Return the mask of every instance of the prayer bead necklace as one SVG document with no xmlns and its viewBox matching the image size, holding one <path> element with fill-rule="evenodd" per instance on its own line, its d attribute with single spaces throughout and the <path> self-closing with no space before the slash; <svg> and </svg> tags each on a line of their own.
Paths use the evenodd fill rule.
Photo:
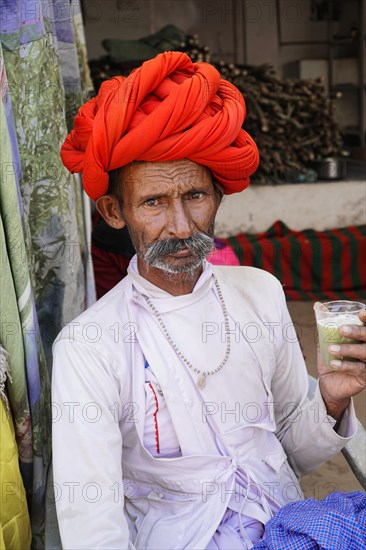
<svg viewBox="0 0 366 550">
<path fill-rule="evenodd" d="M 217 280 L 215 277 L 214 282 L 216 287 L 223 313 L 225 324 L 225 333 L 227 345 L 225 354 L 223 359 L 217 368 L 209 371 L 204 372 L 192 365 L 179 349 L 171 337 L 164 323 L 161 318 L 160 314 L 147 295 L 143 294 L 142 295 L 157 319 L 165 337 L 177 356 L 194 372 L 200 375 L 197 381 L 198 388 L 202 390 L 205 386 L 207 376 L 212 375 L 220 371 L 225 365 L 229 357 L 231 347 L 230 336 L 229 323 L 226 305 L 220 288 Z"/>
</svg>

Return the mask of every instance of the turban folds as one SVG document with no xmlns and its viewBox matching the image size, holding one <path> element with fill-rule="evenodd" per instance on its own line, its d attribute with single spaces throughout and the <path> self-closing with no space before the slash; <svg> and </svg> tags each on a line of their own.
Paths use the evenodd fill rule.
<svg viewBox="0 0 366 550">
<path fill-rule="evenodd" d="M 243 96 L 235 86 L 221 78 L 219 73 L 212 65 L 203 62 L 193 63 L 184 52 L 165 52 L 144 63 L 127 77 L 114 77 L 101 85 L 98 95 L 79 109 L 74 121 L 74 128 L 67 137 L 61 149 L 61 157 L 64 164 L 71 172 L 82 172 L 83 185 L 88 195 L 95 200 L 108 192 L 109 171 L 122 167 L 136 160 L 145 161 L 165 161 L 187 159 L 210 168 L 213 176 L 222 184 L 226 195 L 241 191 L 249 185 L 249 176 L 258 168 L 259 156 L 255 142 L 242 127 L 246 112 Z"/>
</svg>

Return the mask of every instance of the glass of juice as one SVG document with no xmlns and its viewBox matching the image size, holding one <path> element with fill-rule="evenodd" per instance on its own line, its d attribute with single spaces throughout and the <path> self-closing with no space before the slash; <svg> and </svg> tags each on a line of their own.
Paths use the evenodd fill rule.
<svg viewBox="0 0 366 550">
<path fill-rule="evenodd" d="M 321 355 L 327 367 L 332 370 L 330 363 L 331 360 L 340 358 L 333 355 L 328 352 L 328 346 L 335 344 L 359 343 L 361 342 L 340 335 L 339 328 L 343 325 L 363 325 L 358 315 L 361 310 L 366 308 L 365 304 L 359 302 L 340 300 L 322 303 L 318 302 L 314 303 L 314 308 L 316 319 L 320 350 Z M 357 359 L 344 357 L 345 360 L 355 360 Z"/>
</svg>

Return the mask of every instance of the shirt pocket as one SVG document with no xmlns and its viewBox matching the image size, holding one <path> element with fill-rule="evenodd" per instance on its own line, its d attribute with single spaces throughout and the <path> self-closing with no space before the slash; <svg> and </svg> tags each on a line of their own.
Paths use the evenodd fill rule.
<svg viewBox="0 0 366 550">
<path fill-rule="evenodd" d="M 153 381 L 147 381 L 145 384 L 145 418 L 144 435 L 143 439 L 145 448 L 154 458 L 171 457 L 176 457 L 181 455 L 179 443 L 164 396 L 163 396 L 159 385 Z"/>
</svg>

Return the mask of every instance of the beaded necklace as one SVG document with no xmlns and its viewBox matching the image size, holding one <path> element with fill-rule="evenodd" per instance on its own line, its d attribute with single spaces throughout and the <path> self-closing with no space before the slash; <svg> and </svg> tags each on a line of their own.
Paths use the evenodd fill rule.
<svg viewBox="0 0 366 550">
<path fill-rule="evenodd" d="M 197 382 L 198 388 L 202 390 L 206 385 L 206 378 L 220 371 L 225 365 L 229 357 L 231 346 L 228 315 L 226 305 L 220 288 L 216 278 L 213 279 L 216 287 L 223 313 L 225 324 L 225 332 L 227 345 L 225 354 L 221 362 L 217 368 L 207 371 L 203 371 L 193 366 L 190 362 L 179 349 L 171 337 L 164 323 L 161 318 L 160 314 L 147 295 L 143 294 L 142 295 L 148 305 L 155 316 L 159 324 L 166 339 L 178 357 L 194 372 L 199 375 Z"/>
</svg>

